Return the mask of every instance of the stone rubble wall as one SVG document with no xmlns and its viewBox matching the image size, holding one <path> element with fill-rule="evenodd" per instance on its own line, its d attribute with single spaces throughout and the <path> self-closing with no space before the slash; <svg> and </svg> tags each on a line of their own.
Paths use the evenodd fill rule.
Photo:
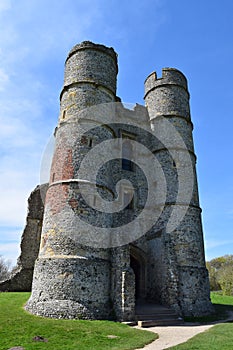
<svg viewBox="0 0 233 350">
<path fill-rule="evenodd" d="M 31 291 L 32 279 L 34 268 L 35 262 L 38 256 L 39 250 L 42 226 L 44 209 L 44 205 L 43 201 L 48 187 L 47 183 L 36 187 L 32 192 L 28 200 L 28 211 L 25 228 L 22 235 L 21 242 L 21 252 L 19 257 L 17 261 L 17 265 L 14 269 L 9 279 L 5 281 L 0 283 L 0 291 Z"/>
</svg>

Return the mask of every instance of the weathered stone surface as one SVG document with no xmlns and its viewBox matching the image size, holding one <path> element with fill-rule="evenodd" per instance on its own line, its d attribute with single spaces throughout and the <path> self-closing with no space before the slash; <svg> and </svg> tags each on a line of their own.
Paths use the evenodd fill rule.
<svg viewBox="0 0 233 350">
<path fill-rule="evenodd" d="M 122 321 L 131 321 L 135 315 L 135 299 L 144 300 L 169 306 L 180 315 L 191 315 L 198 316 L 212 312 L 212 307 L 209 297 L 209 285 L 204 255 L 202 226 L 196 175 L 196 157 L 194 152 L 187 80 L 180 71 L 170 68 L 163 69 L 162 78 L 158 79 L 156 73 L 150 74 L 145 83 L 145 107 L 137 105 L 133 110 L 126 109 L 121 103 L 115 104 L 119 100 L 116 96 L 117 57 L 113 49 L 88 42 L 83 42 L 71 50 L 66 61 L 64 86 L 61 95 L 61 107 L 58 126 L 55 133 L 56 142 L 45 206 L 39 255 L 35 265 L 31 298 L 25 307 L 34 314 L 57 318 L 92 319 L 114 319 Z M 134 189 L 134 197 L 125 209 L 111 214 L 97 210 L 85 201 L 81 193 L 81 183 L 86 181 L 85 190 L 93 204 L 97 199 L 91 196 L 93 183 L 85 178 L 80 177 L 80 169 L 83 160 L 92 148 L 107 140 L 122 139 L 122 157 L 117 157 L 102 166 L 94 181 L 101 196 L 110 202 L 116 197 L 116 185 L 123 177 L 130 181 Z M 152 161 L 142 152 L 142 164 L 146 164 L 151 176 L 152 163 L 159 163 L 151 191 L 157 194 L 152 205 L 154 224 L 145 233 L 135 237 L 136 226 L 130 233 L 134 239 L 119 246 L 112 244 L 116 238 L 110 235 L 98 246 L 98 235 L 93 235 L 96 227 L 102 227 L 108 230 L 128 224 L 141 214 L 149 194 L 147 177 L 136 163 L 137 153 L 134 164 L 125 161 L 123 154 L 129 150 L 133 139 L 144 146 L 154 155 Z M 28 220 L 27 230 L 23 238 L 22 246 L 23 250 L 20 263 L 26 273 L 25 282 L 21 280 L 21 284 L 29 287 L 29 275 L 26 271 L 31 271 L 39 248 L 38 242 L 42 220 L 42 207 L 33 206 Z M 97 106 L 107 102 L 119 118 L 118 123 L 98 124 L 86 133 L 84 132 L 85 122 L 92 123 L 91 107 Z M 31 254 L 28 242 L 38 236 Z M 87 230 L 76 220 L 77 218 L 89 225 Z M 157 182 L 166 184 L 165 189 L 160 191 Z M 101 116 L 105 118 L 106 110 L 100 107 Z M 143 228 L 144 222 L 139 222 L 137 227 Z M 186 199 L 186 193 L 190 193 L 190 198 Z M 121 199 L 125 200 L 126 191 Z"/>
<path fill-rule="evenodd" d="M 0 291 L 30 291 L 31 289 L 32 279 L 35 261 L 37 259 L 39 250 L 42 226 L 44 207 L 43 201 L 47 190 L 48 185 L 44 184 L 46 185 L 37 186 L 30 195 L 28 202 L 28 211 L 26 223 L 24 231 L 22 235 L 21 242 L 21 253 L 17 261 L 17 266 L 12 272 L 11 277 L 7 280 L 1 283 L 0 284 Z"/>
</svg>

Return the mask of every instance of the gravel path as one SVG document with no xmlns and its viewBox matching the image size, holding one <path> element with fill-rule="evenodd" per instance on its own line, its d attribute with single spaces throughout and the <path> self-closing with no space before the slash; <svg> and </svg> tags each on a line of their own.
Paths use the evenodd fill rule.
<svg viewBox="0 0 233 350">
<path fill-rule="evenodd" d="M 214 322 L 208 325 L 189 325 L 175 326 L 151 327 L 146 330 L 148 330 L 156 333 L 159 335 L 159 339 L 156 340 L 150 344 L 145 346 L 144 348 L 136 349 L 134 350 L 163 350 L 168 348 L 185 342 L 189 339 L 193 337 L 197 334 L 201 333 L 209 329 L 215 325 L 221 323 L 229 322 L 233 322 L 233 311 L 228 311 L 228 315 L 227 319 L 219 321 Z M 145 328 L 135 327 L 136 328 L 145 330 Z"/>
<path fill-rule="evenodd" d="M 156 340 L 143 348 L 136 350 L 163 350 L 168 348 L 179 344 L 185 342 L 197 334 L 205 331 L 214 326 L 213 324 L 211 325 L 189 326 L 178 326 L 156 327 L 151 327 L 147 329 L 153 332 L 158 333 L 159 337 L 160 338 Z M 141 329 L 143 328 L 140 328 L 136 327 L 136 328 Z"/>
</svg>

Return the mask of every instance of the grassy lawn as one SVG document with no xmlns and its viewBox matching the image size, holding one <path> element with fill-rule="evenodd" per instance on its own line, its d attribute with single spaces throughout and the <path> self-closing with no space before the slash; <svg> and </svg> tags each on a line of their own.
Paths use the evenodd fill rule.
<svg viewBox="0 0 233 350">
<path fill-rule="evenodd" d="M 146 331 L 137 330 L 129 327 L 123 324 L 107 321 L 88 321 L 66 320 L 58 320 L 45 318 L 34 316 L 24 311 L 23 306 L 29 297 L 30 293 L 0 293 L 0 350 L 6 350 L 12 347 L 21 346 L 28 350 L 38 350 L 42 349 L 51 350 L 113 350 L 128 350 L 142 347 L 158 337 L 156 334 Z M 32 339 L 37 336 L 43 337 L 49 341 L 46 342 L 37 342 Z"/>
<path fill-rule="evenodd" d="M 217 325 L 205 332 L 197 335 L 185 343 L 169 348 L 173 350 L 233 350 L 233 324 L 227 323 L 229 324 L 221 324 Z"/>
<path fill-rule="evenodd" d="M 220 292 L 211 292 L 211 300 L 215 307 L 216 313 L 216 314 L 220 316 L 219 319 L 223 319 L 227 317 L 227 311 L 232 311 L 233 313 L 233 296 L 225 296 Z"/>
<path fill-rule="evenodd" d="M 214 305 L 215 309 L 215 313 L 212 315 L 200 317 L 186 317 L 185 320 L 187 322 L 194 322 L 209 323 L 214 321 L 218 321 L 222 319 L 226 319 L 229 311 L 231 310 L 233 313 L 233 297 L 231 296 L 225 296 L 220 292 L 211 292 L 211 300 Z"/>
<path fill-rule="evenodd" d="M 226 323 L 224 324 L 219 324 L 205 332 L 197 335 L 185 343 L 169 348 L 175 350 L 218 350 L 233 350 L 233 323 Z M 216 315 L 219 315 L 221 317 L 226 314 L 226 310 L 230 310 L 233 311 L 233 297 L 228 296 L 224 296 L 219 293 L 213 292 L 211 295 L 211 299 L 215 307 L 216 311 Z"/>
<path fill-rule="evenodd" d="M 226 305 L 228 308 L 228 304 L 229 305 L 233 307 L 233 296 L 226 296 L 221 294 L 223 293 L 219 292 L 211 292 L 211 300 L 213 304 L 222 305 Z"/>
</svg>

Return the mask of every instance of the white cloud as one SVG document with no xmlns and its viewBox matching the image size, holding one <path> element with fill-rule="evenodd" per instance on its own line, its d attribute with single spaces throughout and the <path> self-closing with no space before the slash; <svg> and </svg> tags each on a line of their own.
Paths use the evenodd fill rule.
<svg viewBox="0 0 233 350">
<path fill-rule="evenodd" d="M 21 0 L 15 2 L 8 12 L 2 19 L 0 23 L 0 32 L 1 50 L 4 55 L 2 59 L 13 66 L 15 62 L 22 65 L 23 70 L 28 69 L 36 64 L 50 60 L 55 57 L 57 59 L 62 56 L 63 52 L 66 53 L 74 44 L 88 36 L 88 32 L 91 27 L 93 28 L 102 17 L 99 4 L 102 1 L 88 0 L 84 2 L 69 0 L 52 1 L 40 0 L 31 1 L 25 0 Z"/>
<path fill-rule="evenodd" d="M 11 242 L 5 243 L 1 243 L 0 246 L 0 255 L 6 260 L 10 260 L 12 266 L 15 266 L 16 264 L 17 259 L 20 253 L 20 243 L 18 242 L 13 241 Z"/>
<path fill-rule="evenodd" d="M 4 70 L 0 68 L 0 91 L 6 90 L 5 89 L 7 86 L 8 81 L 9 83 L 9 77 Z"/>
<path fill-rule="evenodd" d="M 233 210 L 231 209 L 227 211 L 227 215 L 232 218 L 233 218 Z M 229 204 L 231 205 L 231 201 Z"/>
<path fill-rule="evenodd" d="M 207 239 L 206 241 L 205 239 L 205 245 L 207 249 L 211 249 L 222 246 L 229 245 L 233 244 L 233 240 L 232 239 L 230 240 L 213 240 L 215 239 L 211 240 Z"/>
<path fill-rule="evenodd" d="M 25 222 L 27 210 L 27 192 L 29 194 L 33 188 L 31 183 L 27 183 L 28 178 L 25 178 L 25 173 L 21 168 L 21 172 L 17 171 L 18 170 L 13 171 L 8 169 L 5 171 L 1 171 L 0 176 L 0 199 L 0 226 L 23 226 Z"/>
<path fill-rule="evenodd" d="M 0 236 L 2 241 L 1 243 L 7 243 L 18 242 L 21 234 L 21 228 L 19 227 L 14 227 L 9 229 L 9 228 L 2 226 L 0 226 Z M 1 251 L 0 254 L 1 256 Z M 0 245 L 1 247 L 1 244 Z"/>
<path fill-rule="evenodd" d="M 21 122 L 20 121 L 20 120 L 13 117 L 6 118 L 0 116 L 0 125 L 1 123 L 0 133 L 1 143 L 2 141 L 1 149 L 7 150 L 9 152 L 13 149 L 11 148 L 16 148 L 17 150 L 18 155 L 20 154 L 19 150 L 23 147 L 29 147 L 33 145 L 35 145 L 36 137 L 37 136 L 31 127 L 26 125 Z"/>
<path fill-rule="evenodd" d="M 11 0 L 1 0 L 0 3 L 0 12 L 2 12 L 10 9 L 11 7 Z"/>
</svg>

